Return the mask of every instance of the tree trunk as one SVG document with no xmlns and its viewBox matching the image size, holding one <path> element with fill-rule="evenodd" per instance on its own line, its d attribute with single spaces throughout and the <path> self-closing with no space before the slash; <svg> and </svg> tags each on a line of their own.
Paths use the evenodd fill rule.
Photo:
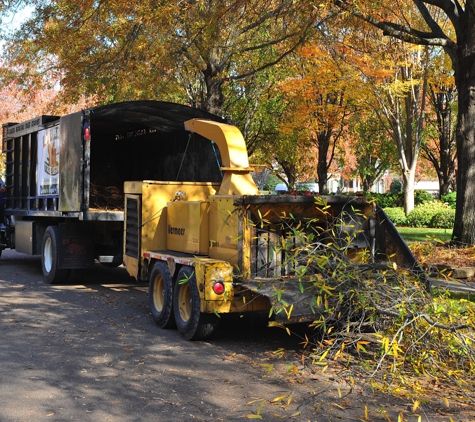
<svg viewBox="0 0 475 422">
<path fill-rule="evenodd" d="M 452 118 L 451 107 L 454 101 L 447 101 L 444 102 L 449 104 L 444 110 L 440 111 L 441 116 L 440 117 L 439 129 L 440 135 L 439 134 L 440 152 L 440 168 L 438 172 L 439 184 L 439 199 L 444 195 L 448 194 L 454 179 L 456 166 L 454 151 L 455 143 L 454 145 L 452 126 Z M 441 100 L 441 107 L 443 102 Z"/>
<path fill-rule="evenodd" d="M 318 133 L 316 142 L 318 149 L 317 174 L 318 179 L 319 193 L 322 194 L 328 194 L 328 188 L 327 184 L 328 178 L 328 168 L 330 163 L 327 163 L 327 158 L 330 147 L 330 142 L 332 134 L 331 130 L 326 131 Z"/>
<path fill-rule="evenodd" d="M 363 192 L 370 192 L 371 189 L 375 182 L 376 178 L 370 175 L 366 175 L 368 176 L 362 178 L 363 186 Z"/>
<path fill-rule="evenodd" d="M 436 113 L 437 121 L 438 141 L 437 148 L 432 148 L 428 145 L 422 145 L 425 156 L 433 165 L 438 177 L 439 187 L 439 199 L 448 194 L 453 186 L 455 178 L 456 160 L 456 153 L 455 134 L 453 130 L 453 120 L 452 111 L 455 100 L 455 87 L 430 87 L 430 99 Z"/>
<path fill-rule="evenodd" d="M 319 193 L 324 194 L 328 194 L 328 189 L 327 182 L 328 176 L 327 171 L 326 162 L 321 163 L 319 158 L 317 166 L 317 175 L 318 179 Z"/>
<path fill-rule="evenodd" d="M 469 245 L 475 245 L 475 129 L 475 71 L 472 65 L 459 66 L 462 76 L 458 78 L 460 80 L 458 85 L 459 99 L 458 124 L 456 137 L 457 139 L 457 151 L 458 167 L 456 179 L 457 183 L 457 190 L 456 213 L 455 222 L 452 239 L 458 243 Z M 466 73 L 472 73 L 469 79 L 465 77 Z"/>
<path fill-rule="evenodd" d="M 222 79 L 215 78 L 208 83 L 207 84 L 207 98 L 206 111 L 207 111 L 218 116 L 222 116 L 223 112 L 224 97 L 222 90 Z"/>
<path fill-rule="evenodd" d="M 459 46 L 455 53 L 456 57 L 454 65 L 455 73 L 455 79 L 459 97 L 458 104 L 458 118 L 456 138 L 457 142 L 457 151 L 458 167 L 456 179 L 457 189 L 456 214 L 452 240 L 458 243 L 466 245 L 475 245 L 475 65 L 475 14 L 467 5 L 467 15 L 464 27 L 459 28 L 460 41 Z"/>
<path fill-rule="evenodd" d="M 222 89 L 223 81 L 217 69 L 218 65 L 208 64 L 206 69 L 203 72 L 204 79 L 206 87 L 206 104 L 203 105 L 204 110 L 209 112 L 218 116 L 222 116 L 223 112 L 224 97 Z"/>
<path fill-rule="evenodd" d="M 282 168 L 287 179 L 287 184 L 289 192 L 293 191 L 295 189 L 296 179 L 296 167 L 294 163 L 287 161 L 286 161 L 279 162 Z"/>
<path fill-rule="evenodd" d="M 443 199 L 441 198 L 449 193 L 450 193 L 451 188 L 453 183 L 453 177 L 448 178 L 443 175 L 442 179 L 439 174 L 438 180 L 439 182 L 439 199 Z"/>
<path fill-rule="evenodd" d="M 403 174 L 404 186 L 404 209 L 406 216 L 414 209 L 414 205 L 415 203 L 414 198 L 415 176 L 415 166 L 413 166 L 411 170 L 409 170 Z"/>
</svg>

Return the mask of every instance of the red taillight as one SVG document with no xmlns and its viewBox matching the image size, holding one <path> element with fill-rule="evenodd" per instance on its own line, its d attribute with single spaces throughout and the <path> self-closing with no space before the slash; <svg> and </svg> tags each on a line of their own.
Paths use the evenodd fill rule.
<svg viewBox="0 0 475 422">
<path fill-rule="evenodd" d="M 225 289 L 225 287 L 223 283 L 219 281 L 214 283 L 213 288 L 214 293 L 220 295 L 224 293 Z"/>
<path fill-rule="evenodd" d="M 86 127 L 84 131 L 84 137 L 87 141 L 88 140 L 90 139 L 90 128 L 88 127 Z"/>
</svg>

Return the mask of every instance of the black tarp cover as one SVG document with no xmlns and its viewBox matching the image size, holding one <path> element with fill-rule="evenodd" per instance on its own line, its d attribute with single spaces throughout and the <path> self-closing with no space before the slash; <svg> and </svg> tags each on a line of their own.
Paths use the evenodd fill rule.
<svg viewBox="0 0 475 422">
<path fill-rule="evenodd" d="M 161 132 L 170 132 L 183 130 L 183 125 L 185 121 L 194 118 L 201 118 L 224 122 L 223 118 L 206 112 L 202 110 L 179 104 L 168 102 L 148 100 L 143 100 L 139 101 L 130 101 L 94 107 L 89 109 L 92 118 L 97 119 L 113 121 L 118 125 L 117 128 L 134 126 L 147 126 L 155 129 Z"/>
<path fill-rule="evenodd" d="M 218 148 L 209 140 L 185 130 L 183 122 L 195 118 L 207 119 L 224 122 L 224 119 L 198 109 L 174 103 L 157 101 L 129 101 L 90 108 L 83 111 L 85 124 L 89 124 L 91 136 L 90 149 L 90 169 L 91 193 L 91 206 L 97 199 L 108 196 L 102 191 L 114 186 L 121 191 L 124 181 L 143 180 L 201 182 L 221 182 L 220 159 Z"/>
</svg>

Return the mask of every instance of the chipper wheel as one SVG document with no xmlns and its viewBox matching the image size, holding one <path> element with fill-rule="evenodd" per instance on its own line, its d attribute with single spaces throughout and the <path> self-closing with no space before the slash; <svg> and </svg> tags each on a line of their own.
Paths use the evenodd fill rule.
<svg viewBox="0 0 475 422">
<path fill-rule="evenodd" d="M 187 340 L 201 340 L 209 338 L 213 333 L 217 327 L 219 320 L 215 314 L 200 313 L 200 299 L 195 275 L 194 268 L 189 266 L 185 266 L 180 269 L 174 288 L 173 305 L 176 325 L 181 335 Z"/>
<path fill-rule="evenodd" d="M 173 282 L 167 264 L 164 262 L 157 261 L 154 265 L 149 278 L 149 303 L 154 322 L 161 328 L 169 328 L 174 326 L 173 306 Z"/>
</svg>

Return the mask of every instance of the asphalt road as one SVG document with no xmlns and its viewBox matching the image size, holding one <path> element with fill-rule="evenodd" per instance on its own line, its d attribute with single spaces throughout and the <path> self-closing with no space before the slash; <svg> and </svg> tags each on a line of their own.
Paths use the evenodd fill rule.
<svg viewBox="0 0 475 422">
<path fill-rule="evenodd" d="M 146 285 L 135 282 L 123 268 L 108 269 L 98 264 L 89 274 L 84 284 L 50 285 L 43 282 L 39 257 L 33 257 L 6 250 L 0 259 L 0 422 L 57 421 L 105 422 L 190 421 L 241 421 L 260 416 L 266 421 L 360 421 L 365 417 L 365 405 L 371 421 L 395 420 L 402 411 L 407 420 L 418 420 L 416 415 L 408 416 L 411 406 L 387 396 L 372 394 L 367 387 L 350 386 L 339 368 L 322 373 L 319 367 L 305 363 L 299 337 L 287 335 L 284 330 L 269 328 L 259 319 L 225 319 L 216 338 L 206 342 L 189 342 L 182 339 L 176 330 L 163 330 L 154 325 L 148 310 Z M 448 420 L 446 408 L 426 409 L 431 420 Z M 460 415 L 456 409 L 450 409 L 450 416 L 459 421 Z"/>
<path fill-rule="evenodd" d="M 265 384 L 262 380 L 265 369 L 254 361 L 280 347 L 293 347 L 286 334 L 254 321 L 229 321 L 213 342 L 189 342 L 182 339 L 176 330 L 163 330 L 154 325 L 148 310 L 146 285 L 137 283 L 121 268 L 111 270 L 98 264 L 89 274 L 83 285 L 50 285 L 43 282 L 39 257 L 33 257 L 6 250 L 0 259 L 0 421 L 193 421 L 246 420 L 246 415 L 258 412 L 259 399 L 271 399 L 291 391 L 274 384 L 272 377 Z M 264 409 L 259 413 L 271 415 L 270 410 Z"/>
</svg>

